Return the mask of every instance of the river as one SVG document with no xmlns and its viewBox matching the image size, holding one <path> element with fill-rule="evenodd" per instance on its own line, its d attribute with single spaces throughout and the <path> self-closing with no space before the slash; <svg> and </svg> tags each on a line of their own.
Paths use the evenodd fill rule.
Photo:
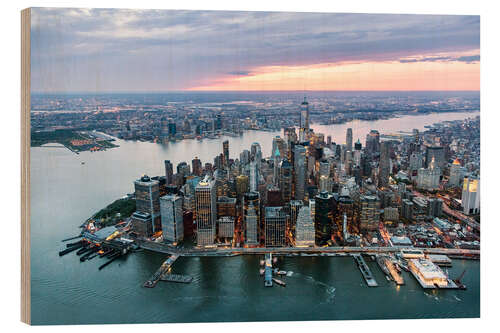
<svg viewBox="0 0 500 333">
<path fill-rule="evenodd" d="M 213 157 L 222 150 L 222 141 L 228 138 L 231 158 L 237 158 L 243 149 L 249 149 L 252 142 L 260 142 L 264 157 L 270 154 L 273 137 L 281 133 L 248 131 L 241 136 L 199 141 L 189 140 L 166 144 L 116 140 L 120 147 L 97 153 L 84 152 L 77 155 L 64 148 L 31 148 L 31 270 L 32 274 L 31 289 L 32 324 L 77 324 L 286 320 L 368 319 L 478 317 L 480 305 L 480 261 L 454 260 L 448 274 L 454 278 L 467 268 L 463 281 L 468 287 L 467 291 L 450 290 L 424 291 L 411 275 L 404 272 L 405 286 L 398 287 L 386 280 L 375 262 L 367 262 L 380 286 L 376 288 L 368 288 L 351 257 L 285 257 L 280 268 L 294 272 L 292 276 L 286 278 L 287 287 L 264 288 L 262 278 L 259 274 L 259 256 L 243 256 L 224 258 L 181 258 L 173 265 L 173 272 L 193 276 L 192 284 L 159 283 L 153 290 L 141 286 L 161 264 L 166 256 L 145 252 L 135 253 L 98 271 L 102 259 L 97 258 L 81 264 L 74 253 L 59 258 L 58 252 L 64 245 L 61 240 L 78 233 L 78 226 L 91 215 L 117 198 L 133 191 L 133 181 L 143 174 L 160 175 L 164 173 L 163 160 L 170 159 L 174 165 L 182 161 L 190 162 L 196 155 L 204 162 L 213 162 Z M 370 122 L 359 121 L 338 125 L 312 125 L 314 130 L 332 136 L 333 142 L 344 143 L 346 128 L 352 127 L 354 142 L 359 137 L 363 145 L 366 134 L 373 128 L 386 135 L 399 131 L 424 130 L 424 126 L 445 120 L 463 119 L 480 113 L 447 113 L 403 117 Z"/>
</svg>

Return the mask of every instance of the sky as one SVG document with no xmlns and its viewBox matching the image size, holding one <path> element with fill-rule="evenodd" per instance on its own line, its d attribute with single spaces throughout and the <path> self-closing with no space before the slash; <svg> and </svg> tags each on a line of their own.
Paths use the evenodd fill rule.
<svg viewBox="0 0 500 333">
<path fill-rule="evenodd" d="M 361 14 L 156 10 L 35 8 L 32 12 L 31 35 L 31 75 L 32 92 L 48 93 L 55 92 L 134 92 L 244 90 L 376 90 L 480 90 L 480 16 L 437 15 Z"/>
</svg>

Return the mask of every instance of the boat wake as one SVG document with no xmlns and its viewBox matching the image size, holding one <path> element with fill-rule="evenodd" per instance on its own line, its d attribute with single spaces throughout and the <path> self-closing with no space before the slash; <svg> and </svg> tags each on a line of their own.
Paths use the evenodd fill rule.
<svg viewBox="0 0 500 333">
<path fill-rule="evenodd" d="M 325 288 L 326 294 L 327 295 L 326 299 L 326 303 L 331 303 L 334 301 L 336 289 L 334 286 L 331 286 L 323 282 L 316 280 L 311 276 L 298 273 L 290 272 L 292 273 L 290 276 L 301 278 L 305 279 L 305 280 L 310 282 L 315 285 Z"/>
</svg>

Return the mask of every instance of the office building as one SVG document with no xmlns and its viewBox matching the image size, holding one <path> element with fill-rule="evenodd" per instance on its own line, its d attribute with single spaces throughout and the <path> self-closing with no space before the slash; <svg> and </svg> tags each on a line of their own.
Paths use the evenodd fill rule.
<svg viewBox="0 0 500 333">
<path fill-rule="evenodd" d="M 389 183 L 390 167 L 390 142 L 386 141 L 381 143 L 380 148 L 380 153 L 379 176 L 379 187 L 388 187 Z"/>
<path fill-rule="evenodd" d="M 402 199 L 401 212 L 401 217 L 403 218 L 408 222 L 412 221 L 413 219 L 413 211 L 414 205 L 412 201 L 408 199 Z"/>
<path fill-rule="evenodd" d="M 280 181 L 279 186 L 281 190 L 282 198 L 283 202 L 289 202 L 292 198 L 293 175 L 293 170 L 292 166 L 286 158 L 282 160 L 280 170 Z"/>
<path fill-rule="evenodd" d="M 295 172 L 294 182 L 295 186 L 294 197 L 295 200 L 303 200 L 305 195 L 306 175 L 306 151 L 305 147 L 301 145 L 296 145 L 294 151 L 294 174 Z"/>
<path fill-rule="evenodd" d="M 151 215 L 148 213 L 137 211 L 132 214 L 131 219 L 131 228 L 132 232 L 140 238 L 147 238 L 153 236 L 153 231 Z"/>
<path fill-rule="evenodd" d="M 346 147 L 347 151 L 353 151 L 353 137 L 352 128 L 348 128 L 346 132 Z"/>
<path fill-rule="evenodd" d="M 216 192 L 215 181 L 206 175 L 203 180 L 199 182 L 195 189 L 196 220 L 197 228 L 197 246 L 204 246 L 213 245 L 215 240 L 216 222 Z"/>
<path fill-rule="evenodd" d="M 236 198 L 232 198 L 225 196 L 219 196 L 216 201 L 217 207 L 217 218 L 219 218 L 225 216 L 236 217 Z"/>
<path fill-rule="evenodd" d="M 433 159 L 429 165 L 428 169 L 421 168 L 418 170 L 417 183 L 417 187 L 421 189 L 430 190 L 435 190 L 439 189 L 440 181 L 441 169 L 437 166 L 433 156 Z"/>
<path fill-rule="evenodd" d="M 372 130 L 367 134 L 366 138 L 365 149 L 368 154 L 372 155 L 379 152 L 380 150 L 380 135 L 378 131 L 376 130 Z"/>
<path fill-rule="evenodd" d="M 304 96 L 304 100 L 301 104 L 300 109 L 300 128 L 303 132 L 303 136 L 304 137 L 300 138 L 300 142 L 304 142 L 308 140 L 309 128 L 309 104 Z"/>
<path fill-rule="evenodd" d="M 433 160 L 434 158 L 435 162 L 435 166 L 440 168 L 441 170 L 444 168 L 446 160 L 445 157 L 445 151 L 443 146 L 426 146 L 425 167 L 429 168 L 430 164 Z"/>
<path fill-rule="evenodd" d="M 192 161 L 192 166 L 193 174 L 197 176 L 201 176 L 203 171 L 202 167 L 202 163 L 200 159 L 197 158 L 199 157 L 195 157 Z"/>
<path fill-rule="evenodd" d="M 249 186 L 249 177 L 245 175 L 240 175 L 236 177 L 236 190 L 237 196 L 240 200 L 242 198 L 244 194 L 248 192 L 250 187 Z"/>
<path fill-rule="evenodd" d="M 254 192 L 257 191 L 258 191 L 259 179 L 259 170 L 257 162 L 254 160 L 253 159 L 250 163 L 250 175 L 249 179 L 250 183 L 250 191 Z"/>
<path fill-rule="evenodd" d="M 243 200 L 243 219 L 245 239 L 245 244 L 252 246 L 259 245 L 260 221 L 260 198 L 258 192 L 249 192 L 245 194 Z"/>
<path fill-rule="evenodd" d="M 171 194 L 160 197 L 160 202 L 161 220 L 163 240 L 167 242 L 177 243 L 183 240 L 184 236 L 183 219 L 183 202 L 182 197 L 175 194 Z"/>
<path fill-rule="evenodd" d="M 234 232 L 235 217 L 229 216 L 222 216 L 217 220 L 218 230 L 218 237 L 223 239 L 228 240 L 233 238 Z"/>
<path fill-rule="evenodd" d="M 300 209 L 303 205 L 303 202 L 299 200 L 291 200 L 289 203 L 289 214 L 290 216 L 288 225 L 288 229 L 293 237 L 295 237 L 297 218 Z"/>
<path fill-rule="evenodd" d="M 360 197 L 359 202 L 359 223 L 361 231 L 374 231 L 378 229 L 378 225 L 380 220 L 380 203 L 379 199 L 375 196 L 371 195 L 365 195 Z"/>
<path fill-rule="evenodd" d="M 399 220 L 399 209 L 396 207 L 385 207 L 384 210 L 384 216 L 383 214 L 384 221 L 398 222 Z"/>
<path fill-rule="evenodd" d="M 173 164 L 169 161 L 171 160 L 166 160 L 164 161 L 165 167 L 165 175 L 166 185 L 174 184 L 173 183 Z"/>
<path fill-rule="evenodd" d="M 283 247 L 287 245 L 286 238 L 286 227 L 288 216 L 285 211 L 283 207 L 265 207 L 265 247 Z"/>
<path fill-rule="evenodd" d="M 465 173 L 465 168 L 463 168 L 458 160 L 455 160 L 452 164 L 450 168 L 450 173 L 448 182 L 448 186 L 451 187 L 459 187 L 461 183 L 463 180 Z"/>
<path fill-rule="evenodd" d="M 229 141 L 227 140 L 226 139 L 223 143 L 223 163 L 225 168 L 228 168 L 229 166 Z"/>
<path fill-rule="evenodd" d="M 315 232 L 314 221 L 311 212 L 310 207 L 306 206 L 300 206 L 299 212 L 298 212 L 296 220 L 295 247 L 313 247 L 315 242 Z"/>
<path fill-rule="evenodd" d="M 429 198 L 427 201 L 427 215 L 431 217 L 438 217 L 442 216 L 442 207 L 443 203 L 442 199 L 436 198 Z"/>
<path fill-rule="evenodd" d="M 328 241 L 331 240 L 332 235 L 333 213 L 333 196 L 327 192 L 320 192 L 315 198 L 315 239 L 316 245 L 321 246 L 327 244 Z"/>
<path fill-rule="evenodd" d="M 462 202 L 463 212 L 468 215 L 477 214 L 480 212 L 480 188 L 479 179 L 471 177 L 467 177 L 463 179 L 462 196 Z"/>
<path fill-rule="evenodd" d="M 159 181 L 151 179 L 146 174 L 139 179 L 134 182 L 135 189 L 136 205 L 136 211 L 150 214 L 152 223 L 152 228 L 153 232 L 157 232 L 161 230 L 161 226 L 159 194 Z"/>
</svg>

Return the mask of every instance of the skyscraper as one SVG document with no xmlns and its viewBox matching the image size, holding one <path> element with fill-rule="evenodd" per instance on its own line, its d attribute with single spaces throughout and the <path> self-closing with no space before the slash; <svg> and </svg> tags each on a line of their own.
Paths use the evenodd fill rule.
<svg viewBox="0 0 500 333">
<path fill-rule="evenodd" d="M 136 203 L 136 211 L 144 213 L 150 214 L 152 222 L 152 228 L 153 232 L 161 231 L 160 205 L 159 198 L 159 181 L 153 180 L 149 177 L 147 175 L 143 175 L 142 177 L 134 182 L 135 189 Z"/>
<path fill-rule="evenodd" d="M 352 128 L 348 128 L 346 132 L 346 148 L 348 151 L 352 151 L 353 149 L 353 141 L 352 143 L 353 137 Z"/>
<path fill-rule="evenodd" d="M 199 157 L 195 157 L 192 161 L 192 166 L 193 174 L 199 176 L 203 175 L 202 174 L 202 164 L 200 159 L 197 158 Z"/>
<path fill-rule="evenodd" d="M 448 186 L 453 187 L 459 187 L 464 177 L 465 171 L 458 160 L 455 160 L 452 164 L 450 168 L 450 173 L 449 177 Z"/>
<path fill-rule="evenodd" d="M 279 181 L 280 175 L 279 169 L 281 158 L 279 149 L 276 149 L 274 153 L 273 166 L 273 181 L 274 185 L 278 186 L 279 185 Z"/>
<path fill-rule="evenodd" d="M 331 238 L 332 234 L 333 212 L 333 196 L 327 192 L 320 192 L 315 198 L 315 239 L 316 245 L 321 246 L 326 244 Z"/>
<path fill-rule="evenodd" d="M 301 145 L 296 145 L 294 151 L 294 174 L 295 194 L 294 198 L 297 200 L 303 200 L 305 195 L 306 173 L 306 149 Z"/>
<path fill-rule="evenodd" d="M 371 130 L 369 134 L 367 134 L 366 139 L 365 149 L 368 154 L 374 154 L 380 151 L 380 135 L 378 131 L 376 130 Z"/>
<path fill-rule="evenodd" d="M 480 210 L 480 200 L 479 179 L 471 177 L 466 177 L 463 181 L 462 198 L 462 202 L 463 212 L 466 214 L 478 214 Z"/>
<path fill-rule="evenodd" d="M 433 158 L 435 159 L 436 166 L 440 168 L 441 171 L 444 168 L 446 160 L 445 157 L 445 151 L 443 146 L 427 146 L 426 149 L 425 164 L 426 168 L 429 168 L 429 166 Z"/>
<path fill-rule="evenodd" d="M 226 139 L 223 143 L 223 155 L 224 163 L 223 163 L 226 169 L 227 168 L 229 167 L 229 141 L 227 140 Z"/>
<path fill-rule="evenodd" d="M 417 183 L 417 187 L 421 189 L 430 190 L 435 190 L 439 188 L 440 182 L 440 178 L 441 170 L 436 164 L 434 156 L 427 169 L 421 168 L 418 170 Z"/>
<path fill-rule="evenodd" d="M 182 205 L 183 207 L 182 197 L 174 194 L 172 195 L 166 195 L 160 198 L 160 202 L 161 220 L 163 239 L 170 242 L 176 243 L 182 240 L 184 236 L 183 221 L 183 212 Z"/>
<path fill-rule="evenodd" d="M 389 183 L 390 165 L 390 142 L 385 141 L 381 143 L 380 153 L 379 176 L 379 186 L 382 187 L 387 187 Z"/>
<path fill-rule="evenodd" d="M 315 235 L 314 222 L 312 218 L 310 208 L 307 206 L 301 206 L 297 216 L 296 230 L 295 245 L 297 247 L 310 247 L 314 246 L 315 239 Z"/>
<path fill-rule="evenodd" d="M 216 194 L 215 181 L 206 176 L 196 187 L 195 192 L 196 218 L 197 228 L 197 246 L 205 246 L 214 244 L 216 227 Z"/>
<path fill-rule="evenodd" d="M 265 207 L 265 243 L 266 247 L 282 247 L 286 246 L 286 225 L 288 217 L 283 207 Z"/>
<path fill-rule="evenodd" d="M 258 166 L 256 161 L 252 160 L 250 163 L 250 187 L 250 191 L 254 191 L 252 192 L 258 191 L 259 179 L 259 171 Z"/>
<path fill-rule="evenodd" d="M 250 160 L 252 160 L 252 159 L 256 162 L 258 167 L 260 168 L 260 166 L 262 158 L 262 153 L 261 148 L 259 143 L 255 142 L 253 144 L 252 142 L 250 153 Z"/>
<path fill-rule="evenodd" d="M 243 195 L 249 191 L 249 177 L 245 175 L 240 175 L 236 177 L 236 192 L 239 199 L 242 199 Z"/>
<path fill-rule="evenodd" d="M 259 245 L 259 236 L 260 214 L 260 200 L 258 192 L 249 192 L 244 195 L 243 202 L 243 217 L 245 240 L 246 245 Z"/>
<path fill-rule="evenodd" d="M 165 167 L 165 172 L 166 184 L 169 185 L 173 183 L 173 164 L 169 161 L 171 160 L 166 160 L 164 161 Z"/>
<path fill-rule="evenodd" d="M 360 229 L 363 231 L 374 231 L 378 229 L 378 224 L 380 220 L 380 203 L 379 199 L 375 196 L 370 195 L 360 196 L 359 203 L 359 213 Z"/>
<path fill-rule="evenodd" d="M 284 202 L 289 202 L 292 198 L 292 191 L 293 171 L 292 166 L 286 158 L 281 162 L 280 173 L 280 181 L 279 186 L 281 190 L 283 203 Z"/>
<path fill-rule="evenodd" d="M 291 200 L 289 203 L 289 213 L 290 215 L 288 223 L 288 229 L 290 232 L 293 239 L 295 236 L 296 228 L 298 212 L 303 205 L 303 202 L 299 200 Z"/>
<path fill-rule="evenodd" d="M 300 110 L 300 128 L 306 129 L 305 130 L 306 134 L 309 130 L 309 104 L 306 99 L 306 97 L 304 97 L 304 101 L 301 103 Z"/>
</svg>

